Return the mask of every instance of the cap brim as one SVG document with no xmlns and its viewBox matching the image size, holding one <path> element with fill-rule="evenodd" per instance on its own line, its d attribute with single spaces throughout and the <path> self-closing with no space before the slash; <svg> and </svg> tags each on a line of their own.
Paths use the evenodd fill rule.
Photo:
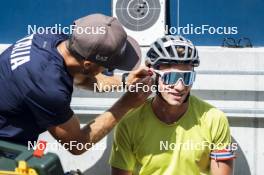
<svg viewBox="0 0 264 175">
<path fill-rule="evenodd" d="M 136 69 L 140 66 L 141 60 L 141 52 L 140 47 L 136 40 L 129 36 L 127 36 L 126 47 L 124 53 L 116 57 L 115 60 L 116 65 L 112 65 L 113 68 L 126 71 L 130 71 Z"/>
</svg>

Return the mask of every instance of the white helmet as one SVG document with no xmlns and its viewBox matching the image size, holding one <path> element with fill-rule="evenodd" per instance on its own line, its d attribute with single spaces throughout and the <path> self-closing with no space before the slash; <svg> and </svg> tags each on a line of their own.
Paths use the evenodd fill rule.
<svg viewBox="0 0 264 175">
<path fill-rule="evenodd" d="M 147 53 L 146 61 L 146 65 L 149 66 L 153 66 L 154 68 L 161 64 L 166 64 L 170 63 L 179 64 L 191 64 L 195 67 L 198 67 L 200 62 L 197 49 L 195 47 L 190 40 L 188 40 L 181 36 L 177 35 L 176 36 L 170 35 L 166 35 L 165 37 L 159 38 L 153 43 L 151 44 L 150 48 Z M 179 55 L 179 49 L 181 49 L 183 53 Z"/>
</svg>

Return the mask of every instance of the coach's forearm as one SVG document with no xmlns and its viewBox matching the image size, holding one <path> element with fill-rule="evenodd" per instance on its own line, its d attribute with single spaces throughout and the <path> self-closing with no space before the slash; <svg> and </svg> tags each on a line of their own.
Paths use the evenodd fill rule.
<svg viewBox="0 0 264 175">
<path fill-rule="evenodd" d="M 92 143 L 96 143 L 112 130 L 113 128 L 122 117 L 131 109 L 139 106 L 145 102 L 145 101 L 151 93 L 151 91 L 146 92 L 142 91 L 137 91 L 139 92 L 126 92 L 109 110 L 96 118 L 96 119 L 93 120 L 83 128 L 82 127 L 82 131 L 86 137 L 87 142 Z M 152 85 L 153 81 L 151 77 L 147 77 L 145 78 L 140 80 L 136 83 L 141 83 L 150 86 Z"/>
<path fill-rule="evenodd" d="M 84 127 L 82 129 L 83 134 L 86 135 L 86 142 L 91 143 L 96 143 L 99 141 L 112 130 L 121 118 L 128 112 L 131 107 L 127 106 L 129 105 L 124 105 L 124 103 L 121 107 L 121 103 L 119 101 L 114 105 L 107 111 L 96 118 L 90 122 Z"/>
<path fill-rule="evenodd" d="M 108 111 L 100 115 L 95 119 L 90 122 L 81 129 L 80 124 L 78 117 L 74 115 L 66 122 L 57 126 L 53 126 L 48 129 L 52 136 L 67 148 L 72 154 L 76 155 L 80 155 L 86 151 L 96 143 L 101 140 L 104 136 L 108 134 L 127 111 L 132 107 L 131 104 L 126 105 L 124 100 L 119 101 L 114 104 Z M 78 142 L 78 145 L 81 144 L 82 148 L 77 146 L 72 145 L 72 141 Z"/>
<path fill-rule="evenodd" d="M 89 145 L 91 146 L 99 141 L 112 130 L 115 126 L 130 109 L 135 108 L 139 106 L 145 102 L 145 101 L 151 93 L 151 91 L 146 92 L 142 91 L 137 91 L 139 92 L 126 92 L 109 110 L 102 114 L 97 117 L 80 130 L 79 141 L 83 143 L 90 143 Z M 137 82 L 142 83 L 148 86 L 151 86 L 153 82 L 151 77 L 147 77 L 143 79 L 142 79 Z M 82 150 L 77 153 L 85 152 L 85 150 Z"/>
</svg>

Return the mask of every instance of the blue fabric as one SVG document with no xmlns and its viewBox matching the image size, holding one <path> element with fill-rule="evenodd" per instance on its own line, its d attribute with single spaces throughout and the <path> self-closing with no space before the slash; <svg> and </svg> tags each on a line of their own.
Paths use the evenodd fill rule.
<svg viewBox="0 0 264 175">
<path fill-rule="evenodd" d="M 73 79 L 66 69 L 63 58 L 58 52 L 56 46 L 61 42 L 67 39 L 68 35 L 40 34 L 30 35 L 18 41 L 3 52 L 0 56 L 0 139 L 14 142 L 22 144 L 28 144 L 28 141 L 33 141 L 37 140 L 39 134 L 47 130 L 49 127 L 61 124 L 69 120 L 73 113 L 70 107 L 71 96 L 73 89 Z"/>
</svg>

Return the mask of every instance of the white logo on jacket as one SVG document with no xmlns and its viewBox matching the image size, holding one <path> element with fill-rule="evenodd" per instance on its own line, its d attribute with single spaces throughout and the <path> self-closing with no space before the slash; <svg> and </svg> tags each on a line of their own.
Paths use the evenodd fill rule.
<svg viewBox="0 0 264 175">
<path fill-rule="evenodd" d="M 30 52 L 32 43 L 33 35 L 30 35 L 26 37 L 21 39 L 22 40 L 17 41 L 12 50 L 10 58 L 11 69 L 14 70 L 18 67 L 27 62 L 30 61 Z"/>
<path fill-rule="evenodd" d="M 98 54 L 97 56 L 96 54 L 96 60 L 104 62 L 108 60 L 109 57 L 105 56 L 102 56 Z"/>
</svg>

